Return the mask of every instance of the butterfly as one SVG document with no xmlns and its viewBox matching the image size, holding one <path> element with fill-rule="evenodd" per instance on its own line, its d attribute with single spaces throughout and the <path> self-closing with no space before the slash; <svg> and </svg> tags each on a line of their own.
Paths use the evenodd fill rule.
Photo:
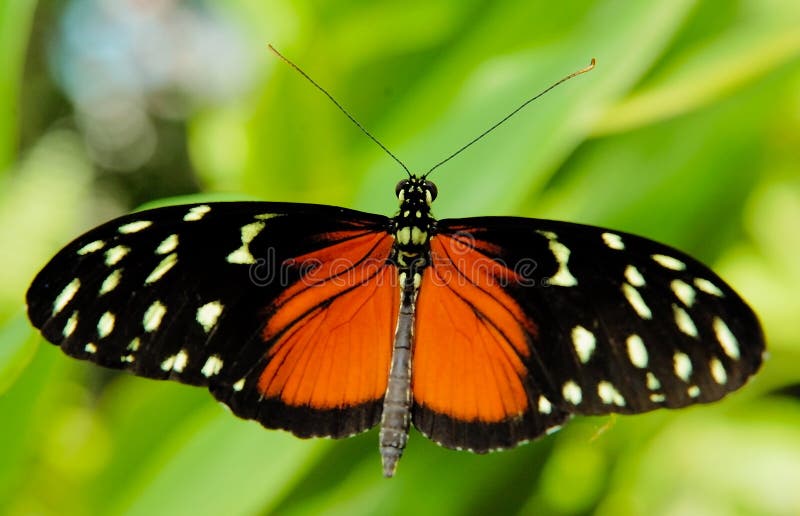
<svg viewBox="0 0 800 516">
<path fill-rule="evenodd" d="M 223 202 L 164 207 L 125 215 L 91 230 L 63 248 L 36 277 L 27 293 L 28 316 L 44 337 L 71 356 L 142 376 L 204 386 L 236 415 L 302 437 L 347 437 L 380 425 L 379 442 L 384 475 L 392 476 L 406 445 L 411 425 L 441 446 L 481 453 L 515 446 L 554 431 L 573 415 L 630 414 L 715 401 L 742 386 L 760 367 L 765 346 L 758 319 L 741 297 L 708 267 L 674 248 L 628 233 L 573 223 L 517 217 L 484 217 L 435 220 L 431 209 L 438 193 L 428 174 L 411 175 L 397 183 L 398 212 L 392 217 L 321 205 L 269 202 Z"/>
</svg>

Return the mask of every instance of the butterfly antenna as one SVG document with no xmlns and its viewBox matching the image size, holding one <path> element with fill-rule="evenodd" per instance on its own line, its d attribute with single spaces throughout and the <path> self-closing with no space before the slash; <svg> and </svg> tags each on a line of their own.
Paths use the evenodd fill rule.
<svg viewBox="0 0 800 516">
<path fill-rule="evenodd" d="M 518 107 L 480 134 L 441 161 L 436 164 L 422 176 L 424 178 L 428 176 L 437 168 L 450 160 L 487 135 L 505 122 L 529 104 L 542 96 L 561 84 L 572 78 L 590 71 L 595 67 L 596 60 L 592 58 L 590 64 L 586 67 L 570 74 L 561 79 L 534 96 L 524 102 Z"/>
<path fill-rule="evenodd" d="M 327 91 L 315 81 L 297 65 L 282 54 L 269 43 L 268 48 L 277 56 L 287 64 L 293 68 L 314 86 L 330 99 L 331 102 L 354 124 L 367 136 L 381 148 L 403 168 L 409 176 L 413 176 L 405 164 L 398 158 L 363 126 Z"/>
</svg>

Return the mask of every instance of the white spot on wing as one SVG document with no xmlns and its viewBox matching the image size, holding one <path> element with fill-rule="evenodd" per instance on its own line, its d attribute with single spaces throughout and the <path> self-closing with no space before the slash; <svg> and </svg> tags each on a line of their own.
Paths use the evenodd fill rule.
<svg viewBox="0 0 800 516">
<path fill-rule="evenodd" d="M 211 355 L 207 360 L 200 372 L 206 377 L 210 377 L 218 374 L 221 370 L 223 365 L 223 361 L 216 355 Z"/>
<path fill-rule="evenodd" d="M 633 334 L 628 337 L 626 341 L 627 352 L 630 360 L 633 365 L 639 368 L 643 368 L 647 366 L 649 358 L 648 353 L 643 341 L 639 335 Z"/>
<path fill-rule="evenodd" d="M 673 357 L 674 373 L 681 379 L 688 382 L 691 376 L 693 368 L 689 356 L 681 352 L 676 352 Z"/>
<path fill-rule="evenodd" d="M 137 336 L 136 338 L 132 339 L 127 348 L 127 349 L 135 352 L 139 349 L 141 342 L 140 340 Z"/>
<path fill-rule="evenodd" d="M 161 363 L 161 369 L 164 371 L 168 371 L 172 370 L 173 367 L 175 362 L 175 355 L 172 355 L 168 357 Z"/>
<path fill-rule="evenodd" d="M 100 338 L 104 338 L 108 336 L 113 330 L 115 325 L 115 315 L 108 311 L 103 313 L 98 321 L 97 328 L 98 335 Z"/>
<path fill-rule="evenodd" d="M 650 257 L 660 265 L 668 269 L 679 271 L 684 270 L 686 267 L 685 263 L 673 257 L 667 255 L 659 254 L 654 254 Z"/>
<path fill-rule="evenodd" d="M 694 283 L 697 288 L 706 293 L 719 297 L 723 297 L 723 292 L 714 284 L 708 280 L 703 278 L 695 278 Z"/>
<path fill-rule="evenodd" d="M 188 222 L 193 221 L 197 221 L 201 219 L 204 215 L 208 213 L 212 209 L 207 205 L 201 205 L 190 208 L 189 210 L 183 218 L 183 220 Z"/>
<path fill-rule="evenodd" d="M 63 336 L 66 338 L 70 337 L 75 330 L 77 325 L 78 319 L 78 312 L 76 311 L 71 315 L 66 322 L 62 332 Z"/>
<path fill-rule="evenodd" d="M 596 339 L 593 333 L 582 326 L 578 325 L 572 331 L 571 335 L 576 353 L 580 361 L 584 364 L 589 361 L 596 345 Z"/>
<path fill-rule="evenodd" d="M 121 277 L 121 269 L 116 269 L 106 277 L 100 287 L 99 294 L 102 295 L 112 291 L 119 285 Z"/>
<path fill-rule="evenodd" d="M 146 332 L 152 332 L 158 329 L 166 312 L 166 306 L 159 301 L 155 301 L 147 309 L 143 317 L 143 326 Z"/>
<path fill-rule="evenodd" d="M 730 357 L 734 359 L 739 359 L 740 355 L 739 345 L 737 340 L 725 323 L 719 318 L 719 317 L 715 317 L 713 321 L 713 326 L 717 339 L 725 353 Z"/>
<path fill-rule="evenodd" d="M 544 395 L 540 395 L 538 402 L 538 409 L 540 413 L 547 414 L 551 412 L 552 408 L 552 404 Z"/>
<path fill-rule="evenodd" d="M 119 233 L 128 234 L 135 233 L 144 229 L 152 225 L 151 221 L 142 220 L 128 223 L 118 228 Z"/>
<path fill-rule="evenodd" d="M 250 250 L 249 245 L 253 240 L 265 227 L 265 222 L 258 221 L 246 225 L 241 228 L 241 236 L 242 246 L 232 252 L 227 256 L 227 260 L 229 263 L 240 264 L 251 264 L 255 263 L 255 259 Z"/>
<path fill-rule="evenodd" d="M 644 319 L 652 319 L 652 313 L 649 307 L 645 303 L 638 290 L 629 284 L 624 282 L 622 286 L 622 291 L 625 297 L 639 316 Z"/>
<path fill-rule="evenodd" d="M 256 236 L 263 230 L 265 226 L 265 222 L 254 222 L 241 227 L 241 239 L 243 243 L 248 244 L 253 241 Z"/>
<path fill-rule="evenodd" d="M 197 322 L 201 325 L 206 333 L 210 331 L 216 323 L 223 310 L 223 305 L 218 301 L 212 301 L 200 307 L 197 311 L 196 318 Z"/>
<path fill-rule="evenodd" d="M 648 389 L 652 390 L 656 390 L 660 389 L 661 385 L 660 381 L 658 379 L 652 372 L 648 372 L 646 376 L 647 380 L 647 385 Z"/>
<path fill-rule="evenodd" d="M 157 248 L 155 252 L 162 255 L 170 253 L 176 249 L 178 245 L 179 240 L 177 234 L 171 234 L 162 241 Z"/>
<path fill-rule="evenodd" d="M 558 241 L 555 233 L 547 231 L 536 231 L 547 239 L 550 251 L 552 252 L 558 265 L 558 270 L 553 276 L 549 278 L 549 284 L 554 285 L 568 287 L 577 285 L 578 281 L 571 273 L 568 269 L 568 262 L 570 254 L 570 250 L 562 243 Z"/>
<path fill-rule="evenodd" d="M 599 398 L 606 404 L 613 404 L 621 407 L 625 405 L 625 400 L 619 391 L 615 388 L 613 384 L 607 381 L 600 381 L 597 390 Z"/>
<path fill-rule="evenodd" d="M 717 384 L 724 385 L 727 381 L 727 374 L 725 369 L 723 365 L 720 360 L 716 358 L 712 358 L 709 365 L 712 377 Z"/>
<path fill-rule="evenodd" d="M 616 234 L 608 232 L 605 232 L 601 235 L 604 242 L 609 248 L 617 250 L 624 250 L 625 246 L 620 236 Z"/>
<path fill-rule="evenodd" d="M 561 425 L 555 425 L 551 427 L 550 427 L 545 430 L 545 434 L 549 436 L 559 431 L 562 427 Z"/>
<path fill-rule="evenodd" d="M 559 268 L 556 274 L 549 279 L 549 283 L 555 285 L 568 287 L 577 285 L 578 283 L 577 279 L 571 274 L 567 267 L 570 251 L 564 244 L 556 241 L 550 241 L 549 246 L 559 264 Z"/>
<path fill-rule="evenodd" d="M 111 266 L 116 265 L 121 260 L 130 252 L 130 248 L 122 245 L 118 245 L 114 247 L 107 250 L 105 254 L 105 261 L 106 265 Z"/>
<path fill-rule="evenodd" d="M 238 392 L 242 390 L 244 387 L 245 383 L 245 379 L 243 378 L 233 384 L 232 389 L 233 387 L 233 390 Z"/>
<path fill-rule="evenodd" d="M 695 398 L 697 398 L 700 394 L 700 388 L 696 385 L 692 385 L 687 389 L 687 393 L 690 397 Z"/>
<path fill-rule="evenodd" d="M 235 264 L 251 264 L 255 263 L 255 259 L 247 247 L 243 246 L 230 253 L 227 257 L 227 262 Z"/>
<path fill-rule="evenodd" d="M 677 279 L 670 282 L 670 287 L 675 295 L 685 306 L 690 307 L 692 306 L 695 300 L 696 294 L 695 290 L 689 284 Z"/>
<path fill-rule="evenodd" d="M 105 242 L 102 240 L 96 240 L 87 244 L 80 248 L 77 252 L 78 255 L 84 255 L 92 253 L 97 251 L 101 249 L 105 246 Z"/>
<path fill-rule="evenodd" d="M 78 278 L 74 278 L 71 282 L 67 284 L 61 292 L 56 298 L 53 304 L 52 315 L 56 315 L 72 300 L 79 289 L 81 284 L 80 280 Z"/>
<path fill-rule="evenodd" d="M 676 304 L 672 304 L 675 321 L 678 327 L 683 333 L 696 338 L 698 335 L 698 331 L 693 321 L 687 312 Z"/>
<path fill-rule="evenodd" d="M 173 362 L 172 370 L 179 373 L 183 372 L 188 362 L 188 355 L 185 349 L 181 349 L 177 355 L 175 355 L 174 364 Z"/>
<path fill-rule="evenodd" d="M 640 287 L 644 286 L 646 282 L 644 278 L 635 266 L 631 265 L 628 265 L 625 270 L 624 275 L 626 279 L 629 283 L 635 287 Z"/>
<path fill-rule="evenodd" d="M 97 348 L 95 344 L 90 342 L 85 345 L 84 350 L 86 352 L 90 354 L 94 354 L 97 352 Z"/>
<path fill-rule="evenodd" d="M 649 395 L 649 397 L 651 401 L 655 403 L 659 403 L 664 402 L 666 398 L 665 395 L 661 394 L 654 393 Z"/>
<path fill-rule="evenodd" d="M 562 392 L 564 399 L 574 405 L 580 404 L 582 400 L 582 392 L 580 388 L 574 381 L 570 380 L 563 384 Z"/>
<path fill-rule="evenodd" d="M 145 280 L 146 285 L 152 284 L 162 278 L 177 262 L 177 253 L 171 253 L 162 260 L 154 269 Z"/>
</svg>

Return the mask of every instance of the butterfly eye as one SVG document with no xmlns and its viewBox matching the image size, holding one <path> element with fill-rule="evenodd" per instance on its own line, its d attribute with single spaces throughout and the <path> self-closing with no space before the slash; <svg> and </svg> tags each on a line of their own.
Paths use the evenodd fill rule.
<svg viewBox="0 0 800 516">
<path fill-rule="evenodd" d="M 438 190 L 436 186 L 433 182 L 429 181 L 426 180 L 424 185 L 428 192 L 430 192 L 430 201 L 428 202 L 431 202 L 436 199 L 438 194 Z"/>
<path fill-rule="evenodd" d="M 395 191 L 397 197 L 400 198 L 402 192 L 404 191 L 408 184 L 408 180 L 404 179 L 397 183 Z"/>
</svg>

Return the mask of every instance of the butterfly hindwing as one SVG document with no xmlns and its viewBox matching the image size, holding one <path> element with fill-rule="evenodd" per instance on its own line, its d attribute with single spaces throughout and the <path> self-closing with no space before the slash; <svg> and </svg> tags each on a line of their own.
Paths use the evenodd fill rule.
<svg viewBox="0 0 800 516">
<path fill-rule="evenodd" d="M 740 387 L 760 366 L 764 344 L 757 318 L 741 298 L 714 273 L 684 253 L 641 237 L 577 224 L 531 219 L 490 217 L 440 221 L 431 245 L 432 265 L 423 281 L 418 309 L 418 343 L 414 367 L 414 424 L 433 439 L 445 445 L 484 451 L 534 437 L 573 414 L 635 413 L 713 401 Z M 443 324 L 441 320 L 454 313 L 459 315 Z"/>
<path fill-rule="evenodd" d="M 27 293 L 29 318 L 47 339 L 73 356 L 148 377 L 174 379 L 188 384 L 205 385 L 238 415 L 258 420 L 267 427 L 288 429 L 299 435 L 347 435 L 377 424 L 386 377 L 378 372 L 367 378 L 341 371 L 342 359 L 357 362 L 355 352 L 370 370 L 387 371 L 388 359 L 393 302 L 397 297 L 394 282 L 379 285 L 375 275 L 384 275 L 391 242 L 385 217 L 325 206 L 278 203 L 242 202 L 176 206 L 139 212 L 111 221 L 81 236 L 58 253 L 38 275 Z M 363 358 L 363 342 L 375 336 L 367 334 L 356 344 L 345 349 L 341 343 L 354 337 L 341 334 L 309 343 L 301 334 L 304 327 L 324 321 L 330 326 L 347 317 L 372 321 L 385 349 L 371 361 Z M 372 267 L 358 286 L 347 293 L 345 289 L 303 288 L 308 281 L 325 281 L 319 271 L 329 271 L 328 280 L 353 269 L 331 270 L 334 254 L 324 251 L 335 247 L 354 263 L 369 259 Z M 304 374 L 316 391 L 298 393 L 295 388 Z M 328 371 L 308 366 L 308 358 L 328 360 Z M 353 310 L 348 301 L 361 301 L 362 310 Z M 286 293 L 298 296 L 293 302 Z"/>
</svg>

